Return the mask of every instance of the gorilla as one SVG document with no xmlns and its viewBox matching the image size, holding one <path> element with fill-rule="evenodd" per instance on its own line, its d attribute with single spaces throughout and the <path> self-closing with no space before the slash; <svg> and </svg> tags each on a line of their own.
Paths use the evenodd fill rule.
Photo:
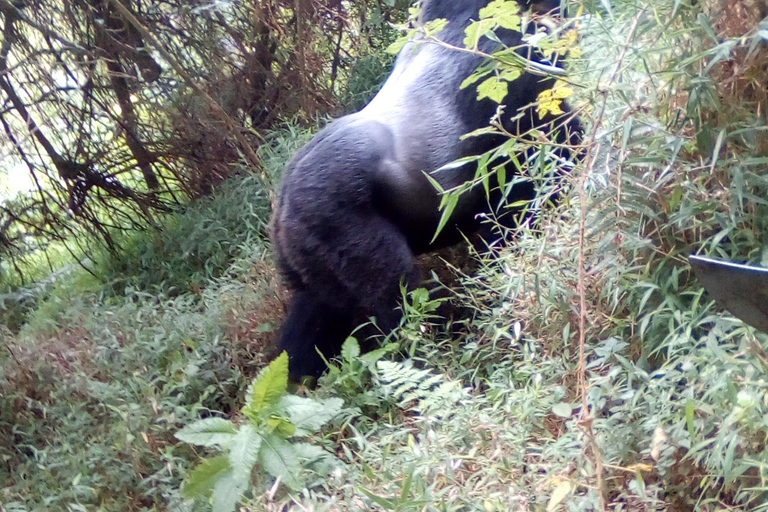
<svg viewBox="0 0 768 512">
<path fill-rule="evenodd" d="M 424 173 L 429 172 L 445 191 L 474 178 L 477 167 L 474 163 L 433 172 L 458 159 L 491 151 L 509 138 L 495 134 L 462 139 L 465 134 L 487 126 L 500 106 L 488 98 L 478 102 L 476 87 L 459 87 L 485 60 L 479 55 L 447 47 L 463 47 L 466 26 L 479 18 L 479 12 L 490 0 L 423 0 L 420 23 L 444 17 L 449 23 L 436 37 L 447 45 L 419 40 L 410 41 L 399 53 L 393 71 L 375 97 L 360 111 L 335 120 L 316 135 L 288 164 L 272 222 L 272 238 L 279 270 L 294 294 L 279 340 L 279 350 L 288 351 L 291 377 L 320 376 L 327 367 L 318 351 L 328 358 L 338 355 L 341 345 L 354 328 L 374 316 L 378 328 L 387 333 L 396 327 L 403 313 L 397 309 L 401 283 L 411 290 L 421 282 L 414 256 L 456 243 L 480 227 L 480 214 L 494 213 L 491 205 L 498 204 L 502 193 L 497 185 L 489 197 L 481 184 L 462 194 L 441 234 L 433 241 L 440 219 L 440 194 Z M 532 105 L 542 91 L 552 87 L 554 79 L 527 72 L 511 83 L 503 105 L 504 129 L 513 134 L 524 134 L 534 128 L 557 125 L 554 117 L 540 119 Z M 566 125 L 552 135 L 558 142 L 576 142 L 581 131 L 578 119 L 567 110 L 560 124 Z M 530 181 L 514 185 L 507 204 L 534 199 L 536 190 Z M 522 33 L 499 28 L 495 35 L 505 46 L 516 47 L 522 43 Z M 483 37 L 479 49 L 488 54 L 500 48 L 498 41 Z M 532 60 L 549 63 L 528 46 L 518 51 Z M 544 0 L 552 4 L 560 0 Z"/>
</svg>

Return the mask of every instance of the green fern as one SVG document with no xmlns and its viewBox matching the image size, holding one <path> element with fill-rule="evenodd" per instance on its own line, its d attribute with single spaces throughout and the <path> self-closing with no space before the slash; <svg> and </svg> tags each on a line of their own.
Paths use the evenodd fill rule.
<svg viewBox="0 0 768 512">
<path fill-rule="evenodd" d="M 449 415 L 453 408 L 461 399 L 466 397 L 466 392 L 461 386 L 459 382 L 448 381 L 444 375 L 435 373 L 430 369 L 421 369 L 413 367 L 413 361 L 396 362 L 381 360 L 376 363 L 376 385 L 380 386 L 381 394 L 386 397 L 396 400 L 401 408 L 417 411 L 422 414 L 434 414 L 442 417 Z"/>
</svg>

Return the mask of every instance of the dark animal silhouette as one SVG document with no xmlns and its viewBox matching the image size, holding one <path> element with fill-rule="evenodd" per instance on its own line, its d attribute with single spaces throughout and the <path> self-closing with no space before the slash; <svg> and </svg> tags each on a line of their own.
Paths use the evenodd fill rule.
<svg viewBox="0 0 768 512">
<path fill-rule="evenodd" d="M 487 126 L 499 106 L 491 100 L 478 101 L 475 87 L 460 88 L 461 83 L 483 63 L 482 57 L 434 43 L 407 43 L 398 56 L 394 69 L 378 94 L 362 110 L 332 122 L 299 151 L 287 167 L 271 230 L 279 267 L 294 295 L 280 338 L 280 349 L 289 352 L 291 376 L 320 375 L 326 367 L 316 348 L 327 358 L 337 355 L 343 342 L 355 327 L 374 315 L 378 327 L 386 332 L 397 325 L 402 314 L 397 308 L 402 279 L 410 289 L 420 282 L 415 255 L 452 244 L 479 227 L 478 214 L 490 212 L 489 204 L 497 204 L 501 192 L 494 190 L 490 201 L 481 185 L 462 195 L 449 221 L 436 240 L 431 243 L 441 216 L 439 194 L 424 174 L 462 157 L 481 154 L 498 146 L 507 138 L 491 135 L 461 139 L 465 133 Z M 522 134 L 553 119 L 540 119 L 531 107 L 515 122 L 509 119 L 536 100 L 540 92 L 552 87 L 553 79 L 526 73 L 510 84 L 503 115 L 508 132 Z M 466 28 L 490 0 L 427 0 L 422 5 L 421 22 L 442 18 L 450 21 L 437 37 L 449 45 L 462 47 Z M 446 190 L 473 178 L 475 164 L 431 174 Z M 516 184 L 508 201 L 530 200 L 536 196 L 532 182 Z M 509 47 L 521 44 L 521 33 L 498 29 L 497 36 Z M 555 137 L 566 142 L 565 132 L 580 133 L 578 121 L 570 115 L 568 128 Z M 491 53 L 499 44 L 485 37 L 479 49 Z"/>
</svg>

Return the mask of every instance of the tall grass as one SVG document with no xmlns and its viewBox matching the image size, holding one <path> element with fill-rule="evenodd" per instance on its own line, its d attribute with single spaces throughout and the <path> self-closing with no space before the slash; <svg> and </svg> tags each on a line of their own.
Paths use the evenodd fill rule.
<svg viewBox="0 0 768 512">
<path fill-rule="evenodd" d="M 283 309 L 283 290 L 272 266 L 265 238 L 273 179 L 278 179 L 287 155 L 306 140 L 308 131 L 290 126 L 272 134 L 261 150 L 267 177 L 242 176 L 234 178 L 212 195 L 167 218 L 162 230 L 137 233 L 123 241 L 127 250 L 118 261 L 92 254 L 90 268 L 100 280 L 80 269 L 54 283 L 24 316 L 15 335 L 2 326 L 0 364 L 0 509 L 18 511 L 79 510 L 137 511 L 182 506 L 177 490 L 193 452 L 174 445 L 173 433 L 186 422 L 198 416 L 238 410 L 242 391 L 264 362 Z"/>
</svg>

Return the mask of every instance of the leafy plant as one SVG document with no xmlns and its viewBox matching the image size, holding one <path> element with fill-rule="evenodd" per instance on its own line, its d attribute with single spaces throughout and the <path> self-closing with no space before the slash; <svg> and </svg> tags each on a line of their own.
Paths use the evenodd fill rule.
<svg viewBox="0 0 768 512">
<path fill-rule="evenodd" d="M 299 490 L 305 486 L 301 473 L 302 467 L 326 472 L 334 463 L 329 461 L 330 455 L 318 446 L 306 443 L 291 443 L 290 439 L 307 437 L 335 417 L 342 410 L 343 402 L 340 398 L 330 398 L 322 401 L 286 394 L 288 382 L 288 355 L 284 351 L 256 378 L 248 389 L 246 403 L 242 410 L 245 420 L 239 427 L 229 420 L 215 417 L 200 420 L 185 427 L 175 435 L 179 440 L 200 446 L 217 448 L 222 454 L 205 460 L 192 471 L 182 488 L 182 495 L 189 498 L 210 498 L 214 512 L 231 512 L 249 487 L 252 471 L 256 468 L 273 476 L 292 489 Z"/>
</svg>

